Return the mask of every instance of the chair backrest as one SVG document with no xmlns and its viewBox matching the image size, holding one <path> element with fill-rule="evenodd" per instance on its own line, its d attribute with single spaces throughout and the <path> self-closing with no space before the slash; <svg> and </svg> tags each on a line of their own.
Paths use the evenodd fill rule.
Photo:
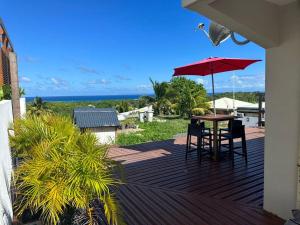
<svg viewBox="0 0 300 225">
<path fill-rule="evenodd" d="M 198 123 L 198 119 L 191 118 L 190 124 L 197 124 Z"/>
<path fill-rule="evenodd" d="M 233 120 L 229 121 L 228 127 L 231 133 L 236 136 L 242 136 L 244 133 L 244 128 L 245 128 L 241 120 Z"/>
<path fill-rule="evenodd" d="M 188 135 L 196 136 L 200 137 L 202 134 L 202 129 L 200 125 L 198 124 L 188 124 Z"/>
<path fill-rule="evenodd" d="M 205 122 L 200 122 L 199 125 L 201 129 L 205 129 Z"/>
</svg>

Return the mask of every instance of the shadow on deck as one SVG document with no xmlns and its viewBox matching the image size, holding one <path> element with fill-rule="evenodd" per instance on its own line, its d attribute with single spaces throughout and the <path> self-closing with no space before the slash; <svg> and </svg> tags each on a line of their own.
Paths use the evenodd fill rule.
<svg viewBox="0 0 300 225">
<path fill-rule="evenodd" d="M 242 158 L 236 156 L 234 169 L 229 159 L 224 159 L 218 163 L 205 158 L 200 165 L 195 154 L 189 155 L 188 161 L 185 161 L 185 137 L 180 137 L 174 140 L 147 143 L 123 148 L 112 148 L 109 154 L 112 159 L 123 162 L 126 176 L 126 184 L 122 185 L 118 195 L 120 203 L 124 211 L 126 223 L 130 225 L 211 225 L 245 225 L 249 224 L 258 225 L 268 224 L 272 225 L 283 224 L 283 220 L 263 210 L 263 189 L 264 141 L 264 130 L 258 129 L 247 129 L 247 144 L 249 161 L 247 166 Z"/>
</svg>

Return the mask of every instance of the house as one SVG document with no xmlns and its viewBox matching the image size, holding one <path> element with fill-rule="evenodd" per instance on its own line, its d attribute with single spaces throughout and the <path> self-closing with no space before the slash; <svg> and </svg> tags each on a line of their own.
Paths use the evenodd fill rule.
<svg viewBox="0 0 300 225">
<path fill-rule="evenodd" d="M 97 136 L 99 143 L 104 144 L 114 143 L 115 141 L 117 128 L 121 125 L 118 119 L 116 110 L 112 108 L 99 108 L 85 107 L 80 108 L 75 108 L 73 112 L 73 121 L 80 129 L 83 132 L 88 129 Z"/>
<path fill-rule="evenodd" d="M 237 108 L 237 116 L 242 120 L 244 125 L 247 127 L 255 127 L 259 126 L 259 117 L 261 113 L 261 123 L 264 127 L 265 123 L 265 102 L 262 102 L 262 107 L 260 112 L 258 104 L 254 104 Z"/>
<path fill-rule="evenodd" d="M 231 114 L 234 112 L 236 116 L 238 116 L 240 120 L 242 120 L 244 125 L 247 127 L 257 127 L 259 122 L 259 108 L 258 104 L 233 99 L 225 97 L 215 100 L 215 104 L 216 110 L 218 114 Z M 264 102 L 262 105 L 262 121 L 264 124 L 264 115 L 265 117 L 264 108 Z M 211 101 L 209 102 L 211 109 L 213 109 L 213 102 Z"/>
<path fill-rule="evenodd" d="M 222 114 L 229 114 L 233 112 L 235 110 L 240 107 L 255 107 L 256 105 L 252 103 L 247 102 L 233 99 L 225 97 L 215 100 L 215 105 L 217 113 Z M 210 108 L 213 109 L 213 101 L 210 101 L 209 104 L 210 104 Z"/>
<path fill-rule="evenodd" d="M 300 149 L 299 139 L 300 135 L 300 103 L 299 99 L 300 89 L 300 78 L 299 74 L 300 68 L 300 5 L 299 0 L 181 0 L 184 7 L 199 13 L 241 35 L 265 49 L 266 84 L 265 85 L 266 100 L 268 107 L 266 114 L 266 118 L 264 158 L 264 195 L 263 208 L 266 210 L 283 218 L 290 218 L 292 209 L 300 207 L 300 181 L 299 177 L 300 171 L 300 159 L 299 155 Z"/>
</svg>

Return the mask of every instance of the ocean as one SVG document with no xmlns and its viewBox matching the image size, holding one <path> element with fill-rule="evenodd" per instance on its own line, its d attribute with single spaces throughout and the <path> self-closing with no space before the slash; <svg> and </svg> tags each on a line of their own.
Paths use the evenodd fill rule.
<svg viewBox="0 0 300 225">
<path fill-rule="evenodd" d="M 40 97 L 46 102 L 73 102 L 92 101 L 111 100 L 117 100 L 138 99 L 142 96 L 146 96 L 144 95 L 101 95 L 97 96 L 46 96 Z M 34 97 L 26 97 L 26 102 L 30 102 L 33 101 Z M 151 96 L 153 95 L 149 95 L 147 96 Z"/>
</svg>

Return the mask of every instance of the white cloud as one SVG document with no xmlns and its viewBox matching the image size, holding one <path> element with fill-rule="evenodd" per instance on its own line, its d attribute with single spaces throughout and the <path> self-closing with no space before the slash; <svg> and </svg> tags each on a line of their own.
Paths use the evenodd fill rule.
<svg viewBox="0 0 300 225">
<path fill-rule="evenodd" d="M 137 86 L 137 89 L 145 91 L 146 90 L 151 90 L 152 89 L 152 85 L 150 84 L 141 84 Z"/>
<path fill-rule="evenodd" d="M 64 80 L 60 78 L 52 77 L 50 79 L 50 83 L 53 87 L 54 86 L 55 89 L 68 89 L 68 82 L 65 80 Z"/>
<path fill-rule="evenodd" d="M 87 84 L 89 86 L 94 86 L 98 84 L 105 85 L 107 85 L 111 83 L 111 81 L 103 78 L 101 79 L 96 79 L 88 81 Z"/>
<path fill-rule="evenodd" d="M 204 79 L 200 78 L 197 78 L 196 80 L 197 84 L 204 84 Z"/>
<path fill-rule="evenodd" d="M 57 78 L 51 78 L 51 80 L 54 85 L 58 85 L 60 83 Z"/>
<path fill-rule="evenodd" d="M 123 80 L 126 81 L 127 80 L 131 80 L 131 78 L 125 76 L 119 75 L 118 75 L 115 77 L 119 80 Z"/>
<path fill-rule="evenodd" d="M 31 82 L 31 79 L 30 78 L 25 76 L 21 76 L 20 81 L 26 83 L 27 83 Z"/>
<path fill-rule="evenodd" d="M 231 91 L 234 89 L 237 91 L 253 91 L 260 90 L 264 89 L 265 85 L 265 76 L 261 74 L 256 74 L 252 75 L 233 75 L 226 78 L 226 76 L 221 78 L 221 77 L 216 76 L 215 79 L 215 90 L 216 92 L 223 91 Z M 210 83 L 208 80 L 204 79 L 204 85 L 206 89 L 210 92 L 212 91 L 211 81 Z"/>
<path fill-rule="evenodd" d="M 100 72 L 97 70 L 93 68 L 84 66 L 80 66 L 76 68 L 82 73 L 84 73 L 95 74 L 100 75 Z"/>
<path fill-rule="evenodd" d="M 111 83 L 109 80 L 104 79 L 100 79 L 98 82 L 101 84 L 106 84 L 104 85 Z"/>
<path fill-rule="evenodd" d="M 39 59 L 31 56 L 24 56 L 23 59 L 25 62 L 30 63 L 34 63 L 39 61 Z"/>
</svg>

